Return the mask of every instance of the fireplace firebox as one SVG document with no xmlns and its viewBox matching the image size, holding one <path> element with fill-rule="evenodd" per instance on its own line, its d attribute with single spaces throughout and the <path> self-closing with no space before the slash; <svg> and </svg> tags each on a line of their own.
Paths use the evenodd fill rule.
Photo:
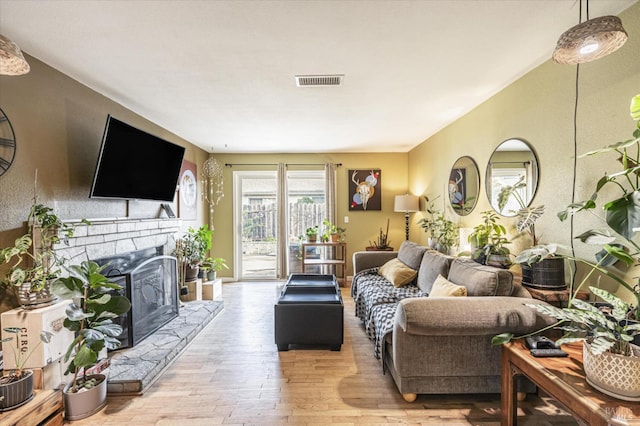
<svg viewBox="0 0 640 426">
<path fill-rule="evenodd" d="M 114 321 L 118 323 L 123 327 L 123 331 L 119 338 L 121 342 L 120 349 L 134 346 L 172 319 L 178 316 L 177 273 L 177 261 L 175 257 L 163 255 L 163 247 L 156 247 L 94 260 L 101 265 L 108 265 L 102 272 L 113 282 L 121 285 L 122 289 L 118 293 L 125 296 L 130 300 L 132 307 L 130 311 Z"/>
</svg>

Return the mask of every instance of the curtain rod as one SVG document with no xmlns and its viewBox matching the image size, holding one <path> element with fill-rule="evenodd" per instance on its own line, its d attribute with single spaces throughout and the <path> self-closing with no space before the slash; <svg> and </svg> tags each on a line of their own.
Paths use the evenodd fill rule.
<svg viewBox="0 0 640 426">
<path fill-rule="evenodd" d="M 225 167 L 242 166 L 277 166 L 279 163 L 225 163 Z M 326 163 L 285 163 L 286 166 L 324 166 Z M 336 167 L 341 167 L 343 163 L 335 163 Z"/>
<path fill-rule="evenodd" d="M 525 162 L 512 161 L 510 162 L 508 161 L 504 162 L 492 162 L 489 164 L 531 164 L 531 161 L 523 161 Z"/>
</svg>

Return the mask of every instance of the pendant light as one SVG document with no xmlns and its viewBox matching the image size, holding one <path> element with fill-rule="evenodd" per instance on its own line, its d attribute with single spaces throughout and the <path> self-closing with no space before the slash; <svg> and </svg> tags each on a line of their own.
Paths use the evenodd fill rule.
<svg viewBox="0 0 640 426">
<path fill-rule="evenodd" d="M 0 34 L 0 75 L 9 75 L 13 76 L 22 75 L 28 73 L 31 68 L 24 58 L 20 49 L 17 44 Z"/>
<path fill-rule="evenodd" d="M 618 50 L 626 41 L 628 37 L 620 19 L 615 16 L 604 16 L 592 19 L 589 18 L 588 0 L 586 6 L 587 15 L 587 20 L 571 28 L 562 34 L 559 39 L 552 57 L 555 62 L 562 64 L 568 64 L 572 65 L 594 61 Z M 582 0 L 580 2 L 580 21 L 582 16 Z"/>
</svg>

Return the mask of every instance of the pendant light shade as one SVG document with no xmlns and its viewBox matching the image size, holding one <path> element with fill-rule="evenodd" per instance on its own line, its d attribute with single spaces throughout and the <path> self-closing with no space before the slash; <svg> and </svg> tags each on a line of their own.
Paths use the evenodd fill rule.
<svg viewBox="0 0 640 426">
<path fill-rule="evenodd" d="M 0 34 L 0 75 L 22 75 L 28 73 L 31 68 L 24 58 L 20 49 L 17 44 Z"/>
<path fill-rule="evenodd" d="M 576 64 L 590 62 L 596 60 L 616 51 L 625 43 L 628 37 L 620 19 L 615 16 L 604 16 L 592 19 L 581 23 L 571 28 L 561 35 L 559 39 L 555 50 L 552 57 L 555 62 L 562 64 Z"/>
</svg>

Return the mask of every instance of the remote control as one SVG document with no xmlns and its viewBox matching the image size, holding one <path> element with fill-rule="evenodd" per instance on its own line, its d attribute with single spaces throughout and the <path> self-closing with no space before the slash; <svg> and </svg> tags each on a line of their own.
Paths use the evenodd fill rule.
<svg viewBox="0 0 640 426">
<path fill-rule="evenodd" d="M 545 336 L 535 335 L 537 336 L 529 336 L 525 338 L 525 342 L 528 349 L 560 349 L 555 344 L 555 342 Z"/>
<path fill-rule="evenodd" d="M 560 349 L 531 349 L 530 351 L 533 356 L 536 357 L 566 357 L 569 355 L 568 354 Z"/>
</svg>

